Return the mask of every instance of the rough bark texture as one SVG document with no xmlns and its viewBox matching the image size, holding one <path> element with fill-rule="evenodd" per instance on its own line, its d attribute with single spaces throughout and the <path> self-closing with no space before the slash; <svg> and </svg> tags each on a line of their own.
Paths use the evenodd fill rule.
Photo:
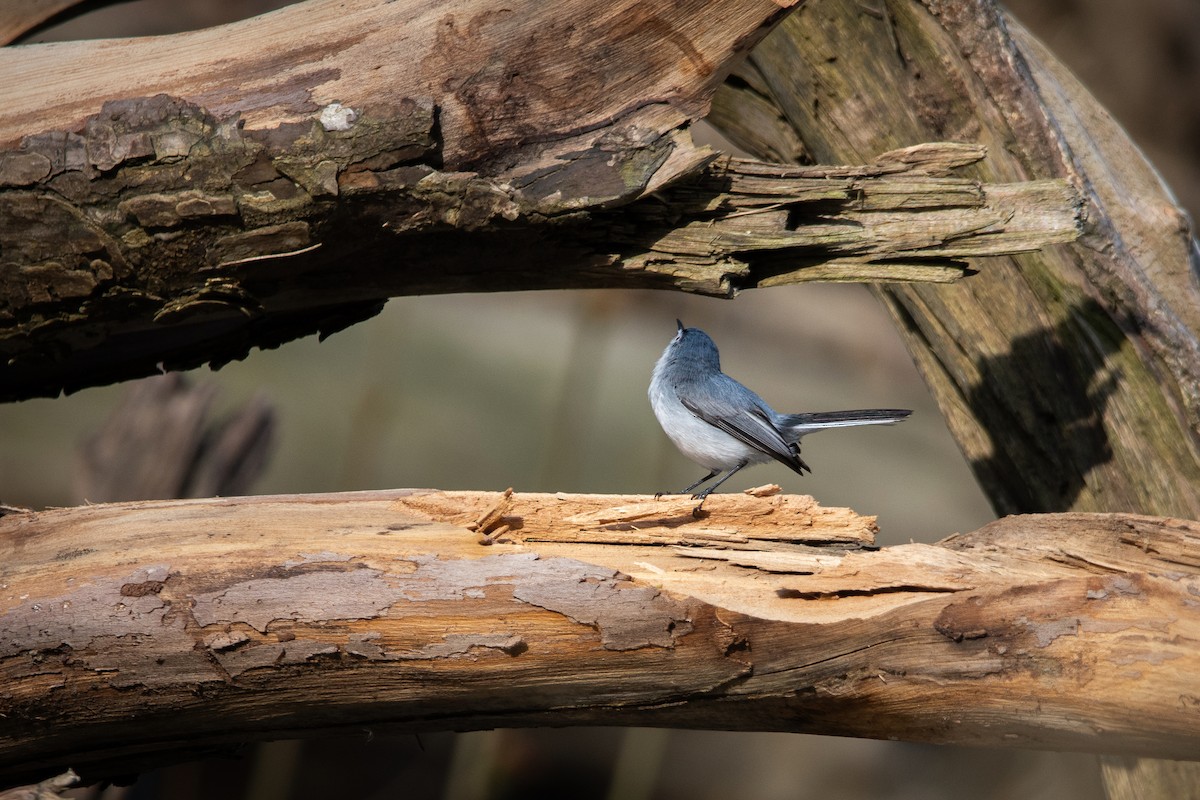
<svg viewBox="0 0 1200 800">
<path fill-rule="evenodd" d="M 162 506 L 152 536 L 125 543 L 113 507 L 10 516 L 5 540 L 32 591 L 8 591 L 15 577 L 3 572 L 5 613 L 25 625 L 2 659 L 8 776 L 35 776 L 64 763 L 137 765 L 138 756 L 309 727 L 392 722 L 409 728 L 587 721 L 756 727 L 1194 757 L 1195 525 L 1127 516 L 1041 518 L 1066 534 L 1032 533 L 1013 520 L 943 546 L 846 555 L 740 541 L 749 509 L 728 508 L 729 520 L 656 525 L 639 510 L 577 521 L 575 538 L 617 538 L 629 544 L 537 542 L 533 513 L 500 509 L 492 548 L 403 501 L 360 517 L 311 497 L 286 501 L 258 525 L 228 526 L 216 510 L 266 508 L 269 500 Z M 477 230 L 470 251 L 495 252 L 497 274 L 520 275 L 520 259 L 481 233 L 513 210 L 568 225 L 698 175 L 711 158 L 689 146 L 685 126 L 700 115 L 713 84 L 779 13 L 765 4 L 613 7 L 603 19 L 572 15 L 572 28 L 539 16 L 508 51 L 480 47 L 512 20 L 362 1 L 313 3 L 225 30 L 137 47 L 104 42 L 0 53 L 6 85 L 0 172 L 10 210 L 3 229 L 58 236 L 69 257 L 18 261 L 16 287 L 48 286 L 83 310 L 111 290 L 146 321 L 117 344 L 126 353 L 148 347 L 219 358 L 315 329 L 333 329 L 371 312 L 375 295 L 313 310 L 297 298 L 337 285 L 317 269 L 329 257 L 424 266 L 453 236 L 420 247 L 400 233 L 344 244 L 346 216 L 305 217 L 323 203 L 358 210 L 369 222 Z M 921 140 L 960 139 L 984 143 L 991 156 L 971 173 L 988 184 L 1064 178 L 1084 193 L 1089 228 L 1079 244 L 1013 259 L 953 287 L 890 288 L 885 295 L 983 483 L 1001 510 L 1095 509 L 1200 516 L 1196 251 L 1185 219 L 1122 133 L 1051 57 L 988 2 L 858 4 L 816 0 L 760 47 L 716 109 L 728 130 L 761 155 L 854 164 Z M 22 319 L 46 347 L 4 352 L 9 368 L 73 359 L 74 370 L 116 376 L 91 330 L 55 316 L 50 295 Z M 148 285 L 126 284 L 145 252 L 177 265 Z M 301 522 L 295 553 L 283 553 L 288 503 L 329 517 Z M 1170 766 L 1112 761 L 1108 777 L 1168 776 Z M 432 672 L 448 676 L 444 717 L 431 710 L 425 692 Z M 599 30 L 624 32 L 612 55 L 629 70 L 606 73 Z M 370 203 L 398 186 L 420 198 L 417 209 Z M 570 186 L 594 187 L 580 206 L 544 208 Z M 570 674 L 568 656 L 583 648 L 590 671 Z M 201 249 L 194 231 L 230 226 Z M 690 537 L 686 553 L 666 549 L 671 534 Z M 251 604 L 278 589 L 295 603 Z M 566 53 L 580 69 L 562 73 L 551 56 Z M 223 45 L 254 58 L 217 61 Z M 619 109 L 587 100 L 640 97 Z M 526 234 L 526 251 L 558 240 Z M 283 47 L 257 47 L 274 28 Z M 553 256 L 562 264 L 582 263 L 573 250 Z M 76 604 L 97 612 L 71 625 Z M 180 740 L 180 713 L 196 718 Z M 675 46 L 647 45 L 657 30 Z"/>
<path fill-rule="evenodd" d="M 953 288 L 893 286 L 880 289 L 949 421 L 952 430 L 996 508 L 1003 513 L 1065 510 L 1124 511 L 1200 518 L 1200 256 L 1187 217 L 1127 135 L 1045 48 L 989 0 L 886 2 L 877 10 L 836 0 L 812 0 L 765 41 L 715 100 L 717 124 L 756 155 L 841 160 L 930 138 L 979 140 L 994 154 L 973 173 L 985 182 L 1065 177 L 1082 190 L 1087 204 L 1085 235 L 1075 244 L 990 262 L 986 272 Z M 1200 782 L 1195 765 L 1120 763 L 1106 764 L 1105 777 L 1112 797 L 1129 797 L 1131 781 L 1144 781 L 1142 797 L 1171 797 L 1181 771 Z M 742 124 L 752 111 L 758 123 L 752 132 Z"/>
<path fill-rule="evenodd" d="M 1010 518 L 943 543 L 870 549 L 874 521 L 797 496 L 713 495 L 704 520 L 692 519 L 690 498 L 394 491 L 344 494 L 129 503 L 11 514 L 0 519 L 0 630 L 0 776 L 11 782 L 40 778 L 71 765 L 87 780 L 238 742 L 341 728 L 450 729 L 541 724 L 624 724 L 784 730 L 998 746 L 1043 747 L 1188 757 L 1199 747 L 1194 678 L 1200 668 L 1200 618 L 1193 611 L 1200 584 L 1200 525 L 1138 516 L 1073 514 Z"/>
<path fill-rule="evenodd" d="M 983 182 L 1065 178 L 1081 188 L 1087 203 L 1085 234 L 1077 243 L 989 262 L 986 271 L 954 287 L 896 286 L 881 289 L 971 465 L 999 511 L 1119 510 L 1200 517 L 1200 294 L 1192 261 L 1196 253 L 1186 217 L 1128 138 L 1057 62 L 990 2 L 889 2 L 878 15 L 839 0 L 814 0 L 797 11 L 760 45 L 715 100 L 717 125 L 761 157 L 795 155 L 798 139 L 817 161 L 842 161 L 932 138 L 973 140 L 988 145 L 990 157 L 970 170 Z M 771 107 L 773 124 L 746 130 L 742 120 L 761 120 Z M 755 118 L 741 113 L 744 108 L 760 110 Z"/>
<path fill-rule="evenodd" d="M 500 4 L 479 0 L 450 10 L 408 2 L 313 0 L 221 29 L 140 40 L 71 43 L 0 49 L 0 73 L 8 75 L 0 121 L 0 400 L 18 399 L 210 362 L 218 364 L 310 332 L 329 333 L 377 312 L 384 298 L 397 294 L 605 286 L 674 288 L 727 296 L 741 288 L 805 280 L 948 280 L 963 274 L 962 256 L 1021 252 L 1077 236 L 1078 196 L 1062 182 L 988 186 L 943 177 L 950 168 L 983 158 L 980 147 L 944 146 L 862 159 L 866 167 L 799 171 L 725 158 L 693 145 L 687 127 L 706 112 L 711 94 L 728 69 L 784 12 L 765 0 L 730 0 L 717 4 Z"/>
</svg>

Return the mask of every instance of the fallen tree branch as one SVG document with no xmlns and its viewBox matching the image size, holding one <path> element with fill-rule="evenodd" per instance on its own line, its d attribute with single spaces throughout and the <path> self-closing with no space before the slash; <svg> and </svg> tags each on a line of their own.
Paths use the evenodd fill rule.
<svg viewBox="0 0 1200 800">
<path fill-rule="evenodd" d="M 312 332 L 328 334 L 377 312 L 385 298 L 399 294 L 591 287 L 673 288 L 724 296 L 754 286 L 803 281 L 948 281 L 966 273 L 965 257 L 1017 253 L 1076 238 L 1080 226 L 1078 195 L 1061 180 L 986 185 L 945 177 L 950 169 L 983 159 L 983 147 L 938 145 L 895 151 L 860 167 L 797 168 L 726 158 L 692 144 L 689 126 L 703 115 L 721 77 L 785 12 L 766 0 L 728 0 L 702 8 L 672 4 L 528 6 L 517 16 L 481 0 L 450 11 L 403 2 L 310 0 L 275 13 L 216 29 L 150 39 L 1 49 L 0 132 L 0 400 L 20 399 L 208 363 L 216 365 Z"/>
<path fill-rule="evenodd" d="M 795 731 L 925 741 L 1194 757 L 1200 741 L 1194 719 L 1200 621 L 1193 608 L 1200 581 L 1200 524 L 1130 515 L 1063 514 L 1009 518 L 938 544 L 870 549 L 874 521 L 797 496 L 714 495 L 703 520 L 692 519 L 689 498 L 413 491 L 113 504 L 6 515 L 0 521 L 0 774 L 5 782 L 29 781 L 72 767 L 91 780 L 238 743 L 332 729 L 440 730 L 548 724 L 622 724 Z"/>
<path fill-rule="evenodd" d="M 965 138 L 990 144 L 993 155 L 973 172 L 981 182 L 1065 177 L 1081 189 L 1086 203 L 1084 236 L 1071 245 L 991 261 L 988 269 L 955 292 L 918 284 L 878 288 L 994 508 L 1003 513 L 1039 511 L 1123 511 L 1200 518 L 1200 252 L 1189 220 L 1157 172 L 1115 120 L 1058 59 L 992 0 L 886 2 L 878 15 L 842 0 L 811 0 L 762 43 L 715 98 L 712 122 L 756 156 L 852 161 L 862 155 L 934 138 Z M 1131 765 L 1125 760 L 1107 762 L 1103 773 L 1109 798 L 1134 796 L 1129 783 L 1139 781 L 1140 798 L 1177 798 L 1181 772 L 1192 785 L 1200 784 L 1200 768 L 1169 763 Z"/>
<path fill-rule="evenodd" d="M 1129 137 L 1056 58 L 990 0 L 888 2 L 884 16 L 864 13 L 859 3 L 813 0 L 785 20 L 737 69 L 736 76 L 716 94 L 711 122 L 758 157 L 781 157 L 802 150 L 818 161 L 854 161 L 868 154 L 936 138 L 967 138 L 988 144 L 990 157 L 963 170 L 982 182 L 1064 178 L 1080 188 L 1086 204 L 1084 235 L 1071 244 L 989 261 L 988 268 L 953 291 L 916 283 L 879 288 L 946 418 L 947 422 L 993 504 L 1001 513 L 1065 510 L 1148 512 L 1192 518 L 1200 517 L 1200 292 L 1195 276 L 1200 257 L 1187 217 Z"/>
</svg>

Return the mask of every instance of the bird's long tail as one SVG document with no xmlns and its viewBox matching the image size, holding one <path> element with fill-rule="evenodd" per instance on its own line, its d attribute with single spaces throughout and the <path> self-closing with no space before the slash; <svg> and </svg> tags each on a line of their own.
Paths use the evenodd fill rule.
<svg viewBox="0 0 1200 800">
<path fill-rule="evenodd" d="M 783 415 L 782 420 L 785 426 L 797 436 L 823 429 L 864 425 L 890 425 L 901 421 L 911 415 L 911 410 L 897 409 L 868 409 L 831 412 L 817 412 Z"/>
</svg>

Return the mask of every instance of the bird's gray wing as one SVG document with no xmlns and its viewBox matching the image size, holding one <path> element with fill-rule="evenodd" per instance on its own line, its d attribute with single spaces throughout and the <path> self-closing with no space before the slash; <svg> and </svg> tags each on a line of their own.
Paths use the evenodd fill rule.
<svg viewBox="0 0 1200 800">
<path fill-rule="evenodd" d="M 674 387 L 681 402 L 692 414 L 746 444 L 777 460 L 802 475 L 811 469 L 800 457 L 798 448 L 787 442 L 761 403 L 736 403 L 726 397 L 723 391 L 706 391 L 686 385 Z"/>
</svg>

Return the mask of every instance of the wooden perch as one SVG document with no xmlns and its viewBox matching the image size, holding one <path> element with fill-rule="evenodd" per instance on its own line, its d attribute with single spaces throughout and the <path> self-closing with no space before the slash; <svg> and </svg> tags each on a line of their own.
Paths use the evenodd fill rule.
<svg viewBox="0 0 1200 800">
<path fill-rule="evenodd" d="M 239 743 L 337 729 L 438 730 L 549 724 L 621 724 L 795 731 L 924 741 L 1194 757 L 1200 750 L 1195 675 L 1200 674 L 1200 619 L 1194 607 L 1200 588 L 1200 523 L 1128 515 L 1065 514 L 1009 518 L 941 543 L 871 549 L 874 521 L 800 496 L 716 495 L 704 520 L 692 519 L 690 498 L 413 491 L 143 502 L 8 514 L 0 519 L 0 770 L 4 782 L 31 781 L 72 766 L 89 781 Z"/>
<path fill-rule="evenodd" d="M 855 168 L 792 168 L 724 157 L 692 144 L 688 127 L 707 112 L 711 95 L 732 65 L 786 13 L 769 0 L 731 0 L 699 6 L 666 2 L 525 4 L 516 12 L 491 0 L 442 7 L 384 0 L 313 0 L 222 28 L 140 40 L 84 42 L 0 49 L 0 193 L 0 401 L 52 394 L 168 369 L 221 363 L 308 333 L 326 334 L 376 313 L 385 298 L 399 294 L 607 286 L 674 288 L 726 296 L 742 288 L 805 280 L 946 281 L 965 274 L 964 257 L 1024 252 L 1078 236 L 1080 202 L 1067 183 L 1055 180 L 985 186 L 945 176 L 949 169 L 978 161 L 986 150 L 969 144 L 906 148 Z"/>
</svg>

